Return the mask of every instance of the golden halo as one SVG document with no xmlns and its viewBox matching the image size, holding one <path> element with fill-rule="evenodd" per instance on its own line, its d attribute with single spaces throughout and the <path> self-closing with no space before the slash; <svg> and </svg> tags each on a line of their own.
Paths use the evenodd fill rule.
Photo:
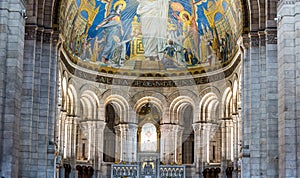
<svg viewBox="0 0 300 178">
<path fill-rule="evenodd" d="M 188 12 L 184 10 L 185 11 L 181 11 L 179 17 L 180 15 L 180 19 L 183 21 L 184 21 L 183 16 L 183 15 L 187 15 L 188 16 L 188 20 L 186 21 L 190 21 L 191 20 L 191 16 L 190 16 L 189 12 Z"/>
<path fill-rule="evenodd" d="M 114 6 L 114 10 L 116 10 L 116 7 L 121 4 L 123 5 L 122 9 L 120 10 L 124 10 L 126 7 L 126 2 L 124 0 L 120 0 L 116 2 L 115 2 Z"/>
</svg>

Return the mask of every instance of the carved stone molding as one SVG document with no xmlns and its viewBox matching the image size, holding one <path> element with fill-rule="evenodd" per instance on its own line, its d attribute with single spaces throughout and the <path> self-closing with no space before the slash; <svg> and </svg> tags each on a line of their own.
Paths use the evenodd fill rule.
<svg viewBox="0 0 300 178">
<path fill-rule="evenodd" d="M 59 31 L 54 31 L 52 34 L 52 42 L 54 43 L 58 43 L 59 41 Z"/>
<path fill-rule="evenodd" d="M 258 47 L 260 42 L 260 41 L 259 37 L 258 32 L 251 32 L 249 33 L 250 43 L 251 47 Z"/>
<path fill-rule="evenodd" d="M 296 3 L 294 2 L 300 2 L 300 0 L 279 0 L 278 3 L 278 8 L 281 8 L 282 6 L 287 4 L 288 5 L 292 5 Z"/>
<path fill-rule="evenodd" d="M 248 34 L 243 34 L 243 44 L 245 48 L 249 48 L 250 39 Z"/>
<path fill-rule="evenodd" d="M 258 31 L 259 37 L 259 45 L 261 46 L 265 46 L 266 44 L 266 35 L 264 31 L 260 31 L 259 33 Z"/>
<path fill-rule="evenodd" d="M 277 44 L 277 30 L 267 30 L 265 31 L 266 37 L 266 43 L 269 44 Z"/>
</svg>

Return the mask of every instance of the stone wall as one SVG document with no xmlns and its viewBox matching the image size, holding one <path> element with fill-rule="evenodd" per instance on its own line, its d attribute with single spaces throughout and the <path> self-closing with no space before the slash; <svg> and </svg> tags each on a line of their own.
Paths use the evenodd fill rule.
<svg viewBox="0 0 300 178">
<path fill-rule="evenodd" d="M 279 163 L 280 161 L 279 170 L 279 177 L 300 177 L 300 171 L 299 146 L 300 140 L 299 123 L 300 107 L 299 103 L 300 89 L 299 91 L 300 82 L 299 77 L 300 59 L 299 55 L 300 47 L 299 39 L 300 35 L 299 31 L 300 29 L 300 4 L 299 0 L 280 0 L 278 8 L 278 64 L 279 68 L 278 73 L 278 98 L 279 134 Z"/>
<path fill-rule="evenodd" d="M 0 176 L 7 177 L 18 177 L 19 162 L 20 152 L 19 153 L 20 145 L 20 128 L 19 130 L 21 111 L 21 101 L 23 70 L 23 59 L 24 37 L 24 18 L 22 17 L 21 10 L 25 8 L 22 0 L 2 0 L 0 3 L 0 66 L 0 138 Z"/>
</svg>

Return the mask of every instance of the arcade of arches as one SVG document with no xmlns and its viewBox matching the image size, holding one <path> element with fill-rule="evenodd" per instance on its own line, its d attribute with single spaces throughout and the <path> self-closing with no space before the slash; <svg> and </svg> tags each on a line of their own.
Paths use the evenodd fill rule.
<svg viewBox="0 0 300 178">
<path fill-rule="evenodd" d="M 78 178 L 132 177 L 150 178 L 161 177 L 281 177 L 300 177 L 300 99 L 300 62 L 299 58 L 300 20 L 300 0 L 190 0 L 45 0 L 1 0 L 0 8 L 0 72 L 0 177 L 39 177 Z"/>
</svg>

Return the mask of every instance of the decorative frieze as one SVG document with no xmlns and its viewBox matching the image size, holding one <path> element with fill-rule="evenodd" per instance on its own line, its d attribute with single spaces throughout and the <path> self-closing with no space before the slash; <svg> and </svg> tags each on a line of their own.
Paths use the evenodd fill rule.
<svg viewBox="0 0 300 178">
<path fill-rule="evenodd" d="M 116 85 L 136 87 L 178 87 L 198 85 L 205 84 L 222 80 L 225 78 L 229 77 L 234 72 L 241 61 L 240 57 L 237 58 L 233 65 L 229 68 L 223 71 L 213 75 L 208 76 L 196 77 L 192 78 L 190 75 L 188 79 L 179 79 L 181 80 L 176 79 L 172 80 L 168 79 L 164 80 L 163 79 L 157 80 L 157 77 L 153 80 L 131 79 L 126 79 L 123 77 L 112 77 L 105 75 L 98 75 L 83 71 L 78 68 L 76 68 L 68 62 L 70 62 L 70 61 L 66 59 L 65 54 L 61 53 L 61 59 L 64 64 L 66 68 L 70 73 L 83 79 L 95 82 L 111 85 Z"/>
</svg>

